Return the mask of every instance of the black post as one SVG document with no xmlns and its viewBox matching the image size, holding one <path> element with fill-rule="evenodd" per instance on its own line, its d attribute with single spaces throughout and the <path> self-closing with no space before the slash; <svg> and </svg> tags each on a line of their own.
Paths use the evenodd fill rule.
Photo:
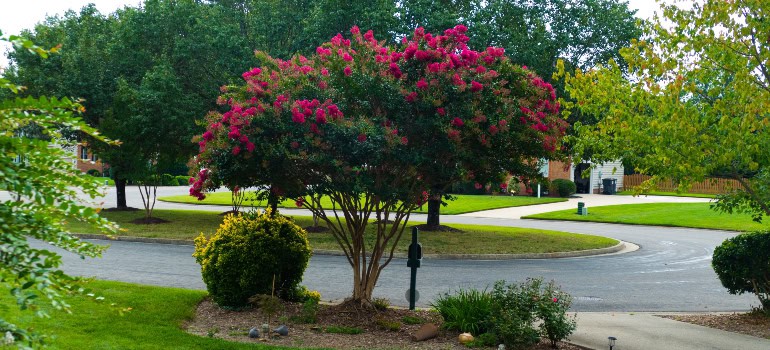
<svg viewBox="0 0 770 350">
<path fill-rule="evenodd" d="M 409 247 L 407 266 L 411 268 L 410 286 L 409 293 L 409 310 L 415 310 L 416 294 L 416 278 L 417 270 L 420 266 L 422 257 L 421 246 L 418 242 L 417 238 L 418 234 L 418 228 L 413 226 L 412 235 L 412 242 Z"/>
</svg>

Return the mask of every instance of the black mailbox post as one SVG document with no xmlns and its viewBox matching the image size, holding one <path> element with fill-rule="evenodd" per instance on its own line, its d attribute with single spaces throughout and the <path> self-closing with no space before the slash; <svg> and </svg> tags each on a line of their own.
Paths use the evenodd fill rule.
<svg viewBox="0 0 770 350">
<path fill-rule="evenodd" d="M 412 242 L 409 247 L 407 266 L 411 268 L 411 274 L 409 294 L 409 310 L 415 310 L 416 288 L 416 276 L 417 270 L 421 265 L 422 252 L 421 245 L 417 240 L 418 232 L 418 228 L 413 226 L 412 235 Z"/>
</svg>

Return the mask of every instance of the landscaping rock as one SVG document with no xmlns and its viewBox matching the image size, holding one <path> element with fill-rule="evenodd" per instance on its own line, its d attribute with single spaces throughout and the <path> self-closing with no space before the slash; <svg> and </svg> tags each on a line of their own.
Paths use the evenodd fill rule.
<svg viewBox="0 0 770 350">
<path fill-rule="evenodd" d="M 427 323 L 420 327 L 412 336 L 412 341 L 422 341 L 426 340 L 431 339 L 437 336 L 439 330 L 438 326 L 432 323 Z"/>
<path fill-rule="evenodd" d="M 259 338 L 260 334 L 256 327 L 255 327 L 249 330 L 248 336 L 251 338 Z"/>
<path fill-rule="evenodd" d="M 287 336 L 288 334 L 288 327 L 285 325 L 280 325 L 280 326 L 273 330 L 273 331 L 281 336 Z"/>
</svg>

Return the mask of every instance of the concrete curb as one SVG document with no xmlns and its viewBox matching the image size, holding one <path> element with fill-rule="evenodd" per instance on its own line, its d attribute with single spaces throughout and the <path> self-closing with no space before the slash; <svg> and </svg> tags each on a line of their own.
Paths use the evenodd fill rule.
<svg viewBox="0 0 770 350">
<path fill-rule="evenodd" d="M 616 253 L 626 248 L 626 242 L 620 241 L 615 245 L 610 247 L 577 251 L 565 252 L 541 253 L 509 254 L 425 254 L 424 258 L 428 259 L 447 260 L 503 260 L 526 259 L 545 259 L 562 258 L 581 257 Z M 96 234 L 75 234 L 76 237 L 83 239 L 92 239 L 147 243 L 181 245 L 193 245 L 192 241 L 187 240 L 154 238 L 119 236 L 111 236 Z M 319 255 L 344 256 L 343 252 L 339 251 L 315 249 L 312 254 Z M 408 257 L 403 253 L 394 254 L 394 258 L 404 259 Z"/>
</svg>

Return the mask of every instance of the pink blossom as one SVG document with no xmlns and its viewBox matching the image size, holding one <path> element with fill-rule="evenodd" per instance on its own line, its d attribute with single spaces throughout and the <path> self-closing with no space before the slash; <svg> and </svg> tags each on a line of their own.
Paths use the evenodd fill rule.
<svg viewBox="0 0 770 350">
<path fill-rule="evenodd" d="M 402 75 L 402 73 L 398 64 L 394 63 L 390 63 L 389 68 L 390 73 L 397 79 L 399 79 Z"/>
<path fill-rule="evenodd" d="M 290 143 L 290 145 L 292 149 L 296 149 L 299 148 L 299 143 L 295 141 L 294 141 Z"/>
<path fill-rule="evenodd" d="M 350 76 L 352 74 L 352 70 L 350 66 L 346 66 L 343 71 L 346 76 Z"/>
<path fill-rule="evenodd" d="M 359 134 L 357 138 L 358 142 L 360 142 L 362 143 L 366 141 L 367 140 L 367 136 L 365 134 L 361 133 L 362 134 Z"/>
<path fill-rule="evenodd" d="M 246 145 L 246 151 L 250 153 L 254 151 L 255 147 L 255 145 L 251 142 L 247 142 Z"/>
<path fill-rule="evenodd" d="M 471 91 L 473 92 L 477 92 L 483 90 L 483 85 L 480 83 L 475 81 L 471 81 Z"/>
<path fill-rule="evenodd" d="M 234 148 L 233 146 L 232 153 L 233 155 L 237 155 L 239 154 L 241 150 L 240 146 L 235 146 Z"/>
<path fill-rule="evenodd" d="M 406 145 L 408 144 L 408 140 L 407 137 L 402 137 L 401 139 L 401 143 L 402 145 Z"/>
<path fill-rule="evenodd" d="M 552 302 L 558 302 L 558 300 L 555 296 L 552 300 L 554 301 Z"/>
<path fill-rule="evenodd" d="M 364 39 L 368 41 L 374 41 L 374 37 L 373 32 L 372 30 L 368 30 L 364 35 Z"/>
<path fill-rule="evenodd" d="M 210 141 L 214 139 L 214 136 L 212 132 L 210 131 L 206 131 L 203 135 L 203 139 L 207 141 Z"/>
<path fill-rule="evenodd" d="M 467 32 L 468 28 L 465 26 L 461 24 L 459 24 L 455 26 L 454 29 L 457 33 L 463 34 Z"/>
<path fill-rule="evenodd" d="M 444 108 L 443 107 L 439 107 L 438 109 L 437 107 L 437 114 L 439 114 L 441 116 L 445 116 L 446 114 L 446 112 Z"/>
<path fill-rule="evenodd" d="M 320 81 L 318 84 L 319 89 L 324 90 L 328 88 L 328 83 L 325 81 Z"/>
<path fill-rule="evenodd" d="M 348 62 L 352 62 L 353 61 L 353 57 L 350 54 L 346 53 L 343 56 L 343 60 Z"/>
<path fill-rule="evenodd" d="M 310 126 L 310 131 L 315 134 L 320 134 L 320 130 L 318 128 L 317 124 L 313 123 Z"/>
<path fill-rule="evenodd" d="M 356 25 L 354 25 L 350 30 L 351 33 L 355 35 L 356 34 L 360 34 L 360 28 Z"/>
<path fill-rule="evenodd" d="M 477 190 L 482 188 L 483 186 L 483 185 L 477 182 L 474 185 L 475 189 L 477 189 Z"/>
<path fill-rule="evenodd" d="M 457 117 L 456 117 L 449 123 L 453 126 L 458 127 L 462 127 L 464 124 L 463 120 L 461 118 Z"/>
<path fill-rule="evenodd" d="M 416 83 L 416 87 L 419 89 L 420 89 L 424 90 L 428 88 L 428 84 L 423 78 Z"/>
<path fill-rule="evenodd" d="M 326 68 L 322 68 L 321 70 L 321 74 L 324 76 L 328 76 L 329 74 L 328 69 Z"/>
<path fill-rule="evenodd" d="M 303 197 L 301 197 L 296 199 L 295 204 L 297 207 L 301 207 L 303 206 L 305 201 Z M 356 28 L 358 27 L 353 27 Z"/>
<path fill-rule="evenodd" d="M 241 135 L 239 139 L 240 142 L 244 143 L 249 141 L 248 136 L 246 135 Z"/>
<path fill-rule="evenodd" d="M 488 70 L 483 66 L 478 66 L 476 69 L 476 73 L 478 74 L 482 74 L 486 72 Z"/>
<path fill-rule="evenodd" d="M 508 186 L 507 183 L 501 183 L 500 186 L 500 188 L 504 190 L 507 189 Z"/>
<path fill-rule="evenodd" d="M 489 128 L 489 132 L 493 135 L 495 135 L 498 131 L 499 130 L 497 126 L 493 125 L 492 124 Z"/>
<path fill-rule="evenodd" d="M 418 96 L 417 92 L 411 92 L 405 97 L 406 101 L 410 102 L 414 102 L 417 100 Z"/>
<path fill-rule="evenodd" d="M 316 122 L 319 124 L 323 124 L 327 123 L 326 116 L 326 114 L 323 109 L 319 108 L 317 108 L 315 113 L 316 115 Z"/>
<path fill-rule="evenodd" d="M 305 122 L 305 118 L 304 114 L 300 112 L 297 108 L 293 108 L 295 109 L 292 109 L 292 121 L 296 123 L 303 123 Z"/>
</svg>

